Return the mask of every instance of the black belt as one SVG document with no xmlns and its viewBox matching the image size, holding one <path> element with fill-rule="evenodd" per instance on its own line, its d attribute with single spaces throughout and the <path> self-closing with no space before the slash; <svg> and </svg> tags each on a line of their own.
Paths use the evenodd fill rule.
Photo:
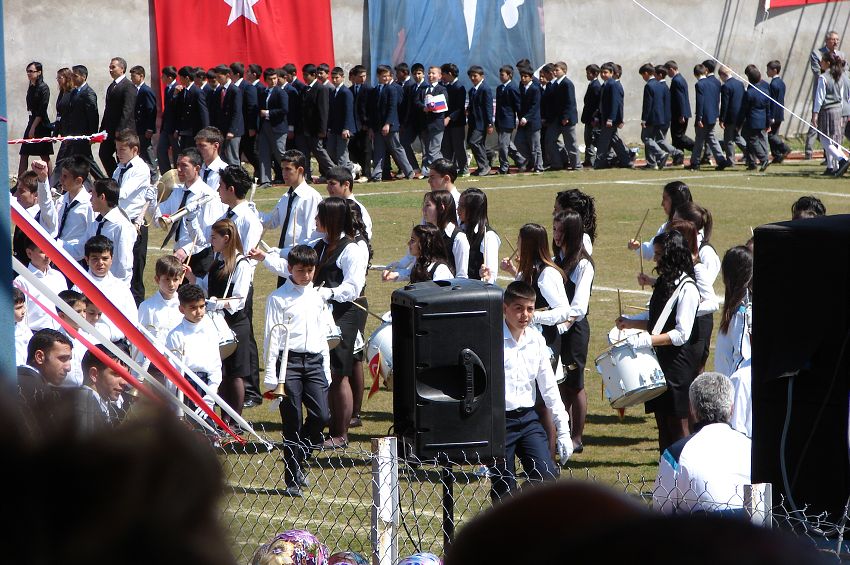
<svg viewBox="0 0 850 565">
<path fill-rule="evenodd" d="M 506 417 L 519 417 L 525 414 L 534 409 L 534 407 L 525 407 L 519 408 L 514 410 L 506 411 Z"/>
<path fill-rule="evenodd" d="M 317 356 L 321 356 L 321 353 L 304 352 L 288 351 L 288 358 L 307 358 Z M 278 355 L 279 358 L 283 356 L 284 352 L 283 350 L 279 350 Z"/>
</svg>

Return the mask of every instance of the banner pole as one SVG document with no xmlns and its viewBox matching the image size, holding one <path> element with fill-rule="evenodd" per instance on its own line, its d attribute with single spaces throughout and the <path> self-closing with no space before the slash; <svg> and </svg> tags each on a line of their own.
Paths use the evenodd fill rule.
<svg viewBox="0 0 850 565">
<path fill-rule="evenodd" d="M 7 144 L 8 132 L 5 72 L 1 72 L 0 77 L 0 115 L 3 119 L 0 123 L 0 145 L 4 150 L 0 159 L 0 179 L 9 179 L 9 149 Z M 8 344 L 14 343 L 14 327 L 13 308 L 11 296 L 11 287 L 7 284 L 4 292 L 0 293 L 0 342 Z M 0 189 L 0 248 L 11 250 L 10 191 Z M 0 382 L 14 386 L 17 382 L 15 362 L 15 347 L 2 347 L 0 351 Z M 7 251 L 0 259 L 0 280 L 12 281 L 12 274 L 11 253 Z M 0 69 L 5 69 L 5 47 L 0 44 Z M 0 36 L 3 36 L 3 11 L 0 9 Z"/>
</svg>

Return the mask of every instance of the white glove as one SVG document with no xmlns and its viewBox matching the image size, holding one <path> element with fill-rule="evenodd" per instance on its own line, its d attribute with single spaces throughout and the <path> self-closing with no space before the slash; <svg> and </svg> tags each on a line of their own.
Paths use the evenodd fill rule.
<svg viewBox="0 0 850 565">
<path fill-rule="evenodd" d="M 564 466 L 571 456 L 574 450 L 572 440 L 568 432 L 563 434 L 559 434 L 557 440 L 557 449 L 560 459 L 560 464 Z"/>
<path fill-rule="evenodd" d="M 626 343 L 635 349 L 648 348 L 652 348 L 652 337 L 650 333 L 644 331 L 639 333 L 631 335 L 626 339 Z"/>
<path fill-rule="evenodd" d="M 185 207 L 187 214 L 191 214 L 196 213 L 200 205 L 202 199 L 196 199 L 191 202 L 187 203 Z"/>
<path fill-rule="evenodd" d="M 329 288 L 323 287 L 318 289 L 318 293 L 322 300 L 326 302 L 330 300 L 333 296 L 333 291 Z"/>
<path fill-rule="evenodd" d="M 256 215 L 259 215 L 258 211 L 254 202 L 252 201 L 248 201 L 248 206 L 251 211 Z"/>
</svg>

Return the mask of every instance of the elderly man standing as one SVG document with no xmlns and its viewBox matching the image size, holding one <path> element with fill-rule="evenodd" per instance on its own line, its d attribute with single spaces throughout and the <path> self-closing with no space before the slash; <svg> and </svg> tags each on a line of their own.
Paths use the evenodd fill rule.
<svg viewBox="0 0 850 565">
<path fill-rule="evenodd" d="M 743 505 L 743 485 L 751 483 L 751 440 L 728 425 L 732 414 L 734 387 L 729 378 L 719 373 L 708 372 L 698 375 L 689 388 L 690 410 L 697 423 L 695 433 L 675 443 L 665 450 L 661 457 L 653 495 L 653 506 L 665 513 L 692 513 L 696 511 L 725 513 L 740 510 Z"/>
<path fill-rule="evenodd" d="M 833 52 L 840 56 L 842 60 L 846 60 L 844 53 L 838 49 L 840 42 L 839 34 L 835 31 L 828 31 L 825 36 L 824 41 L 824 45 L 820 48 L 813 50 L 810 55 L 809 61 L 811 71 L 814 77 L 813 92 L 816 87 L 818 78 L 821 73 L 820 62 L 823 55 L 828 52 Z M 812 158 L 813 148 L 814 142 L 817 137 L 814 128 L 810 127 L 807 134 L 805 145 L 805 157 L 807 160 Z"/>
</svg>

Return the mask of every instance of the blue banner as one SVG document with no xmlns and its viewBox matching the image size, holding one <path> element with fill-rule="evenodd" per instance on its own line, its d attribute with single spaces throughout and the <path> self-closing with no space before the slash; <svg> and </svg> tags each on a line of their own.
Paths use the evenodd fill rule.
<svg viewBox="0 0 850 565">
<path fill-rule="evenodd" d="M 368 0 L 370 36 L 371 79 L 378 64 L 421 63 L 427 68 L 432 65 L 455 63 L 460 71 L 460 80 L 469 86 L 466 70 L 472 65 L 482 65 L 492 87 L 499 83 L 498 68 L 505 64 L 515 65 L 518 60 L 528 58 L 535 69 L 545 62 L 542 0 Z M 513 77 L 518 82 L 518 72 Z"/>
</svg>

